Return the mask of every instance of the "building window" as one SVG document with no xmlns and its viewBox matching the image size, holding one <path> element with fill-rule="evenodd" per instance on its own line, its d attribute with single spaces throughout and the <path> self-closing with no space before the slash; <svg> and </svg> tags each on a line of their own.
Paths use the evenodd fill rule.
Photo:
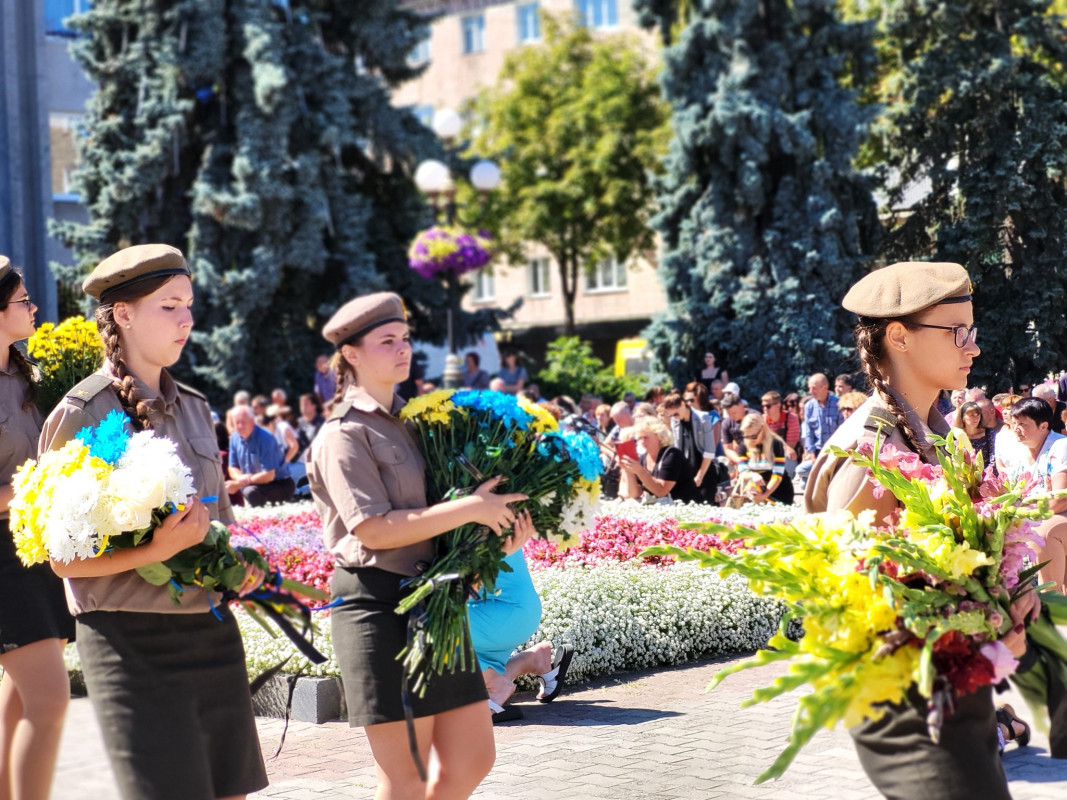
<svg viewBox="0 0 1067 800">
<path fill-rule="evenodd" d="M 52 112 L 49 117 L 51 157 L 52 195 L 67 196 L 73 195 L 72 177 L 81 164 L 76 144 L 78 138 L 86 135 L 83 125 L 83 115 L 66 113 Z"/>
<path fill-rule="evenodd" d="M 408 63 L 412 66 L 418 66 L 429 62 L 431 58 L 430 39 L 430 33 L 426 30 L 426 36 L 418 42 L 408 55 Z"/>
<path fill-rule="evenodd" d="M 550 297 L 550 263 L 548 258 L 537 258 L 529 260 L 527 269 L 528 273 L 528 292 L 530 297 Z"/>
<path fill-rule="evenodd" d="M 461 17 L 462 35 L 463 54 L 479 53 L 485 51 L 485 19 L 483 14 Z"/>
<path fill-rule="evenodd" d="M 603 28 L 613 28 L 618 26 L 618 19 L 617 0 L 576 0 L 576 7 L 583 25 L 587 27 L 596 29 Z"/>
<path fill-rule="evenodd" d="M 614 257 L 600 261 L 591 269 L 586 272 L 586 291 L 591 293 L 602 291 L 616 291 L 625 290 L 627 285 L 627 269 L 625 263 L 619 263 Z"/>
<path fill-rule="evenodd" d="M 517 21 L 517 40 L 520 44 L 539 41 L 541 37 L 540 30 L 539 2 L 529 2 L 518 5 L 516 9 Z"/>
<path fill-rule="evenodd" d="M 473 296 L 474 301 L 479 302 L 490 301 L 494 299 L 494 279 L 493 272 L 491 267 L 484 267 L 476 272 L 474 277 Z"/>
<path fill-rule="evenodd" d="M 89 10 L 91 4 L 90 0 L 44 0 L 45 31 L 46 35 L 75 36 L 79 33 L 65 27 L 62 21 L 71 15 L 83 13 Z"/>
</svg>

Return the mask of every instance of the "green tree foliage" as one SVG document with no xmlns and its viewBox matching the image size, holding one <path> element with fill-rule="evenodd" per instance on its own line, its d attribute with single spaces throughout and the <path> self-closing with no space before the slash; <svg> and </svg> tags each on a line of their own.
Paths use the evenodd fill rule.
<svg viewBox="0 0 1067 800">
<path fill-rule="evenodd" d="M 622 261 L 653 246 L 653 235 L 647 226 L 652 196 L 650 174 L 657 165 L 664 144 L 666 111 L 641 46 L 630 36 L 594 37 L 584 26 L 564 25 L 547 15 L 543 17 L 544 44 L 522 48 L 509 55 L 495 85 L 478 96 L 475 111 L 481 130 L 471 146 L 477 154 L 499 160 L 503 182 L 487 207 L 483 223 L 497 234 L 510 254 L 521 256 L 523 243 L 540 243 L 556 261 L 565 309 L 565 332 L 574 331 L 574 299 L 582 269 L 591 269 L 598 260 L 612 255 Z"/>
<path fill-rule="evenodd" d="M 543 397 L 549 398 L 562 394 L 567 395 L 576 400 L 586 393 L 598 396 L 610 403 L 620 400 L 626 392 L 633 392 L 641 397 L 647 389 L 646 380 L 640 376 L 616 376 L 611 367 L 605 365 L 593 352 L 592 345 L 576 336 L 563 336 L 549 343 L 546 354 L 546 366 L 536 375 L 536 381 Z"/>
<path fill-rule="evenodd" d="M 653 222 L 664 238 L 659 270 L 669 302 L 669 314 L 655 321 L 647 334 L 658 358 L 679 386 L 694 376 L 703 353 L 710 349 L 751 394 L 769 388 L 791 388 L 813 371 L 843 372 L 853 352 L 849 317 L 838 305 L 845 291 L 864 271 L 877 240 L 879 225 L 868 181 L 856 172 L 851 162 L 865 136 L 870 113 L 859 106 L 852 86 L 860 86 L 875 63 L 868 25 L 841 23 L 830 0 L 708 0 L 689 5 L 686 25 L 665 54 L 664 90 L 672 106 L 673 139 L 664 177 L 657 183 L 660 213 Z M 659 0 L 637 0 L 637 9 L 666 27 L 675 23 L 677 5 Z"/>
<path fill-rule="evenodd" d="M 390 106 L 390 88 L 417 75 L 406 55 L 427 32 L 425 19 L 388 1 L 372 3 L 328 0 L 160 0 L 150 3 L 98 0 L 71 24 L 85 34 L 73 46 L 74 55 L 98 88 L 90 100 L 76 186 L 89 212 L 90 223 L 56 225 L 57 235 L 75 251 L 76 266 L 56 269 L 61 280 L 76 282 L 109 253 L 129 244 L 161 240 L 184 249 L 195 271 L 197 328 L 188 355 L 193 369 L 217 396 L 236 387 L 305 386 L 315 354 L 327 348 L 319 334 L 322 323 L 342 302 L 359 293 L 390 288 L 407 300 L 417 336 L 439 340 L 444 316 L 429 311 L 444 306 L 443 289 L 406 268 L 406 245 L 430 217 L 409 176 L 419 158 L 441 155 L 439 143 L 408 111 Z"/>
<path fill-rule="evenodd" d="M 896 98 L 888 108 L 883 145 L 893 181 L 891 200 L 903 219 L 888 240 L 887 256 L 894 259 L 926 258 L 959 262 L 967 266 L 975 286 L 975 319 L 981 330 L 982 355 L 975 363 L 974 379 L 999 389 L 1019 379 L 1030 381 L 1067 366 L 1067 330 L 1063 316 L 1067 253 L 1067 90 L 1060 74 L 1067 55 L 1063 18 L 1049 14 L 1049 3 L 1032 0 L 924 2 L 897 0 L 885 12 L 883 24 L 889 51 L 898 53 Z"/>
</svg>

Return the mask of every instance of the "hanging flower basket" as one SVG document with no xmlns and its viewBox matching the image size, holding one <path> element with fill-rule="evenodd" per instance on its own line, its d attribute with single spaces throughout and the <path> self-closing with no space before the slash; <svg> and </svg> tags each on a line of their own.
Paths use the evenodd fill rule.
<svg viewBox="0 0 1067 800">
<path fill-rule="evenodd" d="M 485 232 L 469 233 L 455 226 L 433 226 L 419 233 L 409 249 L 409 266 L 424 277 L 432 279 L 450 276 L 454 277 L 485 266 L 493 256 L 491 240 Z"/>
</svg>

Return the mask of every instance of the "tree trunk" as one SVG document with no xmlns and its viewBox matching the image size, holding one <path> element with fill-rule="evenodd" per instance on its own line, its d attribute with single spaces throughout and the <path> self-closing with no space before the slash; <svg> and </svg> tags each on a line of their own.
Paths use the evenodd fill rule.
<svg viewBox="0 0 1067 800">
<path fill-rule="evenodd" d="M 565 313 L 564 336 L 575 336 L 574 305 L 578 280 L 576 260 L 563 254 L 554 254 L 559 268 L 560 281 Z"/>
</svg>

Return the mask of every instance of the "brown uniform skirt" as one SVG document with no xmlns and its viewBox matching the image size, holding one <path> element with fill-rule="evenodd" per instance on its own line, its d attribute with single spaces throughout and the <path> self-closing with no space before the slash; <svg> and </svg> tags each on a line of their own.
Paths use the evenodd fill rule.
<svg viewBox="0 0 1067 800">
<path fill-rule="evenodd" d="M 396 658 L 407 644 L 408 615 L 397 615 L 394 610 L 404 594 L 401 586 L 404 576 L 371 567 L 355 568 L 338 567 L 334 573 L 331 588 L 334 599 L 344 598 L 344 602 L 331 611 L 331 629 L 333 646 L 341 672 L 350 726 L 359 727 L 403 720 L 402 686 L 403 664 Z M 476 659 L 472 657 L 466 670 L 432 676 L 422 698 L 412 692 L 411 700 L 414 717 L 425 717 L 489 699 Z"/>
<path fill-rule="evenodd" d="M 224 609 L 221 621 L 209 613 L 179 614 L 96 611 L 77 616 L 77 642 L 86 682 L 120 791 L 125 800 L 207 800 L 257 791 L 268 785 L 250 697 L 242 639 L 233 615 Z"/>
</svg>

